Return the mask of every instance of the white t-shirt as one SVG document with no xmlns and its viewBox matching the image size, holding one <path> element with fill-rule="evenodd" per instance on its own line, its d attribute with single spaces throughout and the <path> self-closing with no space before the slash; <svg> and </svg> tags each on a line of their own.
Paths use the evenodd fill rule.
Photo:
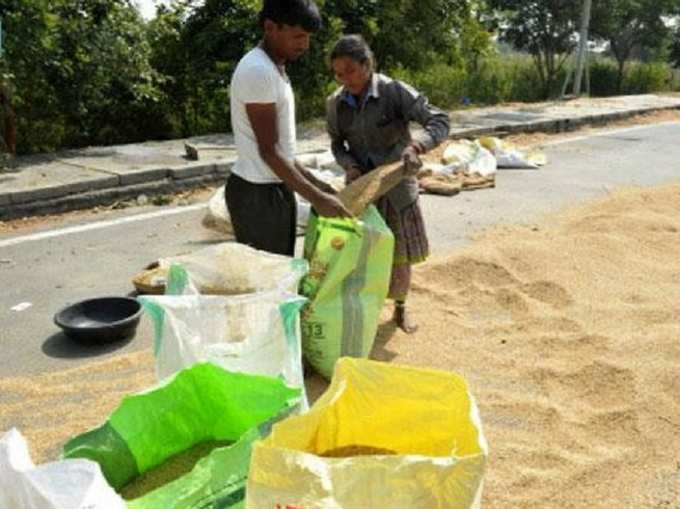
<svg viewBox="0 0 680 509">
<path fill-rule="evenodd" d="M 295 107 L 293 91 L 287 76 L 283 75 L 262 48 L 256 47 L 245 55 L 238 64 L 231 80 L 230 96 L 232 125 L 237 153 L 237 160 L 231 171 L 251 183 L 277 183 L 281 182 L 259 155 L 257 142 L 246 111 L 246 103 L 275 103 L 277 114 L 278 142 L 276 146 L 280 155 L 285 159 L 292 163 L 294 159 L 296 150 Z"/>
</svg>

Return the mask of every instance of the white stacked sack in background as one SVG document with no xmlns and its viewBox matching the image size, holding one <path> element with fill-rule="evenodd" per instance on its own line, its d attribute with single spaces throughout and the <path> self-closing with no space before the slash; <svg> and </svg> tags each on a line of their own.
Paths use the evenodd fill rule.
<svg viewBox="0 0 680 509">
<path fill-rule="evenodd" d="M 486 177 L 493 175 L 497 169 L 497 163 L 492 153 L 481 145 L 476 141 L 461 140 L 449 144 L 446 148 L 443 154 L 442 159 L 443 166 L 440 171 L 450 174 L 459 173 L 477 174 Z"/>
<path fill-rule="evenodd" d="M 534 150 L 528 151 L 524 151 L 519 149 L 512 144 L 495 137 L 483 137 L 479 139 L 479 143 L 493 154 L 496 159 L 498 168 L 503 169 L 537 169 L 547 163 L 547 159 L 545 155 L 539 151 Z"/>
<path fill-rule="evenodd" d="M 336 164 L 331 151 L 319 153 L 305 154 L 298 157 L 298 162 L 313 172 L 316 177 L 338 190 L 344 188 L 344 171 Z M 225 199 L 225 186 L 221 186 L 213 195 L 208 203 L 208 209 L 202 221 L 202 226 L 233 238 L 234 233 Z M 308 201 L 299 195 L 296 195 L 297 201 L 297 219 L 298 233 L 302 234 L 306 228 L 308 221 L 311 207 Z"/>
</svg>

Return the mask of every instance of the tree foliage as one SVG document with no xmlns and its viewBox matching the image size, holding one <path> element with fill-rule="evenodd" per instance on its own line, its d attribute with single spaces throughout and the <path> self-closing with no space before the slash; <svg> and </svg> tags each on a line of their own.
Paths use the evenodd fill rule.
<svg viewBox="0 0 680 509">
<path fill-rule="evenodd" d="M 528 51 L 533 57 L 543 89 L 545 98 L 555 92 L 559 85 L 558 78 L 570 54 L 574 50 L 577 40 L 574 36 L 578 29 L 581 10 L 581 2 L 572 0 L 490 0 L 488 5 L 496 11 L 496 22 L 503 39 L 509 42 L 519 49 Z"/>
<path fill-rule="evenodd" d="M 679 68 L 680 66 L 680 25 L 674 31 L 672 36 L 672 40 L 670 46 L 669 56 L 669 60 L 674 67 Z"/>
<path fill-rule="evenodd" d="M 262 0 L 176 0 L 168 6 L 158 6 L 157 16 L 151 21 L 142 20 L 131 0 L 0 0 L 0 15 L 3 19 L 5 56 L 0 59 L 0 93 L 10 98 L 17 117 L 19 153 L 46 151 L 64 147 L 182 137 L 229 130 L 229 82 L 238 60 L 262 38 L 257 20 Z M 325 22 L 321 31 L 313 36 L 310 53 L 287 67 L 296 91 L 298 119 L 322 116 L 326 97 L 336 86 L 326 60 L 331 48 L 341 33 L 362 33 L 375 52 L 379 69 L 422 87 L 443 106 L 459 104 L 460 100 L 493 101 L 515 98 L 530 100 L 548 96 L 558 88 L 568 54 L 574 49 L 581 2 L 567 0 L 317 0 Z M 659 19 L 666 11 L 655 5 L 678 4 L 680 0 L 598 0 L 594 2 L 598 35 L 609 38 L 626 56 L 624 34 L 634 33 L 634 45 L 646 47 L 655 44 Z M 536 70 L 530 69 L 523 56 L 520 65 L 510 65 L 498 56 L 491 36 L 494 29 L 515 46 L 531 53 Z M 639 79 L 640 89 L 657 80 Z M 680 63 L 680 41 L 675 50 L 676 62 Z M 617 25 L 633 28 L 618 31 Z"/>
<path fill-rule="evenodd" d="M 180 0 L 158 8 L 157 16 L 149 23 L 142 20 L 130 0 L 0 0 L 0 7 L 6 32 L 6 57 L 0 63 L 4 86 L 14 92 L 12 100 L 19 120 L 19 151 L 31 152 L 61 147 L 185 136 L 229 130 L 229 82 L 237 61 L 262 37 L 257 21 L 262 0 Z M 425 69 L 435 63 L 460 64 L 468 53 L 478 59 L 491 46 L 488 35 L 475 15 L 478 1 L 462 2 L 453 0 L 318 0 L 325 21 L 322 30 L 314 36 L 310 53 L 288 68 L 296 89 L 299 116 L 303 119 L 322 114 L 325 97 L 334 86 L 326 55 L 341 33 L 362 33 L 373 46 L 381 69 L 388 71 L 396 68 Z"/>
<path fill-rule="evenodd" d="M 6 52 L 2 60 L 3 83 L 11 90 L 19 128 L 18 149 L 23 152 L 43 150 L 65 145 L 75 146 L 90 143 L 110 143 L 137 139 L 145 129 L 143 112 L 154 102 L 160 100 L 157 86 L 161 77 L 150 64 L 151 49 L 146 36 L 146 29 L 135 7 L 128 0 L 1 0 Z"/>
<path fill-rule="evenodd" d="M 660 49 L 666 42 L 670 33 L 666 23 L 666 19 L 680 3 L 676 0 L 597 0 L 593 5 L 591 32 L 594 36 L 608 41 L 610 45 L 610 51 L 618 63 L 617 89 L 621 89 L 626 62 L 629 61 L 635 50 L 647 49 L 647 51 Z"/>
<path fill-rule="evenodd" d="M 451 62 L 457 53 L 464 28 L 471 29 L 474 19 L 472 15 L 475 2 L 461 2 L 457 0 L 326 0 L 326 10 L 333 16 L 344 21 L 343 31 L 347 33 L 355 32 L 362 33 L 369 40 L 379 65 L 388 69 L 401 65 L 413 69 L 423 68 L 441 60 Z"/>
</svg>

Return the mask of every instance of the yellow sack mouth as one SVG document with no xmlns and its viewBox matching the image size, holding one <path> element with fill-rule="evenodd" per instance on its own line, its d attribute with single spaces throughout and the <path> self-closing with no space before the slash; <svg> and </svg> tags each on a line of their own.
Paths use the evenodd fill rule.
<svg viewBox="0 0 680 509">
<path fill-rule="evenodd" d="M 270 436 L 255 446 L 247 492 L 247 508 L 287 506 L 310 508 L 333 507 L 346 509 L 376 507 L 442 508 L 473 507 L 479 500 L 488 451 L 476 405 L 463 378 L 453 373 L 342 357 L 337 363 L 330 387 L 307 414 L 289 418 L 275 425 Z"/>
</svg>

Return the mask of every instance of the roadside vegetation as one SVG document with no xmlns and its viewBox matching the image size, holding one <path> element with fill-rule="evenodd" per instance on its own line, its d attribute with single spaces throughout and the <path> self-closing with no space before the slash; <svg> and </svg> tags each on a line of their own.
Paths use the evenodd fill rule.
<svg viewBox="0 0 680 509">
<path fill-rule="evenodd" d="M 143 20 L 130 0 L 0 0 L 4 52 L 0 60 L 0 87 L 5 112 L 0 122 L 8 122 L 10 108 L 16 120 L 16 152 L 22 155 L 66 148 L 185 137 L 229 130 L 229 79 L 240 56 L 258 41 L 258 0 L 180 0 L 159 9 L 154 20 Z M 380 70 L 409 82 L 427 94 L 433 103 L 451 109 L 508 102 L 531 102 L 559 97 L 573 65 L 580 3 L 567 0 L 516 1 L 512 0 L 370 0 L 319 0 L 326 21 L 323 30 L 315 36 L 310 54 L 288 68 L 297 93 L 299 121 L 321 117 L 326 95 L 336 87 L 326 61 L 327 50 L 341 33 L 362 32 L 374 49 Z M 680 35 L 673 20 L 680 9 L 680 0 L 603 0 L 593 12 L 593 36 L 599 51 L 589 56 L 589 88 L 594 97 L 679 90 L 679 77 L 673 66 L 680 64 Z"/>
</svg>

